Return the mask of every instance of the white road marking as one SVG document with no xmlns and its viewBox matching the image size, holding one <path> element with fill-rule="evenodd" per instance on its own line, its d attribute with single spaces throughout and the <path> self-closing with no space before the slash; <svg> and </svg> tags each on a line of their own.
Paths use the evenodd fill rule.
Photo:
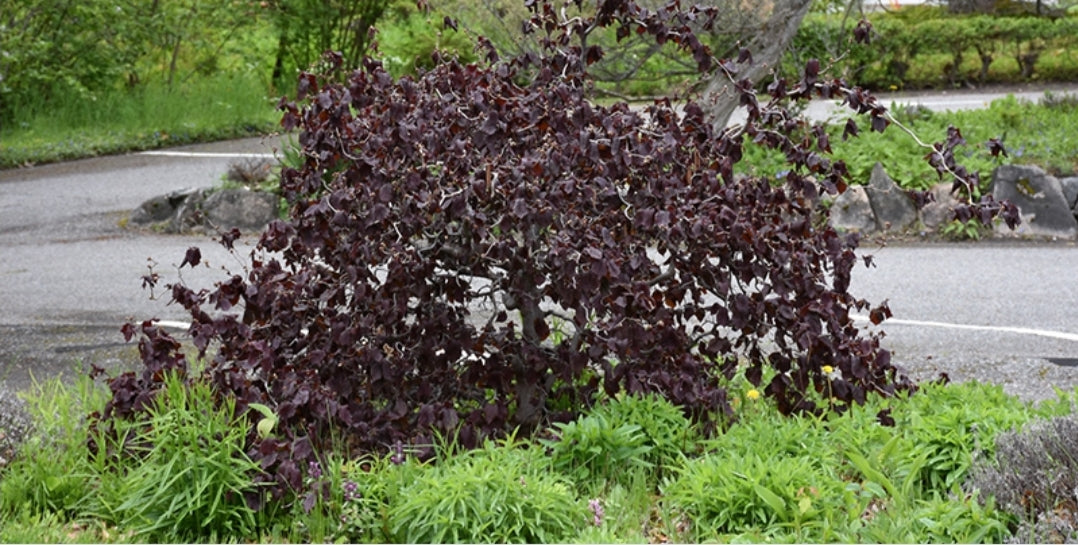
<svg viewBox="0 0 1078 545">
<path fill-rule="evenodd" d="M 191 323 L 187 322 L 166 320 L 161 320 L 156 322 L 156 325 L 167 328 L 178 329 L 186 330 L 190 328 Z"/>
<path fill-rule="evenodd" d="M 276 155 L 268 153 L 229 153 L 207 152 L 194 152 L 172 151 L 155 150 L 153 151 L 145 151 L 138 154 L 143 155 L 179 157 L 221 158 L 239 158 L 262 159 L 274 159 Z"/>
<path fill-rule="evenodd" d="M 992 101 L 997 99 L 997 97 L 986 97 L 981 99 L 965 99 L 961 100 L 953 99 L 913 98 L 907 99 L 895 99 L 894 102 L 899 104 L 918 105 L 933 106 L 937 107 L 956 106 L 970 105 L 977 106 L 986 106 Z"/>
<path fill-rule="evenodd" d="M 907 325 L 951 329 L 1008 333 L 1039 336 L 1078 342 L 1078 334 L 1029 328 L 997 326 L 984 326 L 931 321 L 912 320 L 893 318 L 888 318 L 883 324 Z M 857 321 L 870 321 L 868 316 L 854 314 L 850 317 Z"/>
<path fill-rule="evenodd" d="M 1078 342 L 1078 334 L 1029 328 L 997 326 L 984 326 L 931 321 L 911 320 L 896 318 L 888 318 L 883 324 L 908 325 L 926 327 L 934 327 L 948 329 L 997 332 L 1039 336 Z M 156 323 L 161 327 L 188 330 L 191 324 L 187 322 L 162 320 Z M 853 314 L 850 317 L 856 321 L 865 322 L 871 321 L 868 316 Z"/>
</svg>

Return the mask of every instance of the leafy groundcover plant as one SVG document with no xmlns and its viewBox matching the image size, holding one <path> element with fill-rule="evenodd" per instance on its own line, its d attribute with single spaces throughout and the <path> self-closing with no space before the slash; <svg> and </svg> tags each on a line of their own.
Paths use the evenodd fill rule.
<svg viewBox="0 0 1078 545">
<path fill-rule="evenodd" d="M 1074 391 L 1034 408 L 990 384 L 926 384 L 913 396 L 873 397 L 843 413 L 785 415 L 740 376 L 729 389 L 738 423 L 711 437 L 696 436 L 697 425 L 683 418 L 660 418 L 670 425 L 660 434 L 654 417 L 637 409 L 653 407 L 665 414 L 673 406 L 655 395 L 606 399 L 580 417 L 598 417 L 643 430 L 651 450 L 637 455 L 649 462 L 673 440 L 684 442 L 661 476 L 632 462 L 585 474 L 558 462 L 546 442 L 534 438 L 487 441 L 477 449 L 463 450 L 450 437 L 435 441 L 435 463 L 419 460 L 413 448 L 394 447 L 387 453 L 347 457 L 336 448 L 320 453 L 305 475 L 302 501 L 274 503 L 256 514 L 238 500 L 251 484 L 242 477 L 254 471 L 239 453 L 245 429 L 205 382 L 184 382 L 171 374 L 152 411 L 124 426 L 124 443 L 112 443 L 106 456 L 88 446 L 85 411 L 101 408 L 106 400 L 86 377 L 74 388 L 53 382 L 27 399 L 35 430 L 14 464 L 0 472 L 0 542 L 264 541 L 269 542 L 780 542 L 841 543 L 1002 542 L 1011 537 L 1049 541 L 1064 539 L 1072 522 L 1068 474 L 1073 452 L 1066 435 L 1072 431 Z M 881 410 L 896 420 L 895 428 L 878 424 Z M 561 447 L 584 456 L 593 443 Z M 199 439 L 219 434 L 223 440 L 199 444 Z M 89 436 L 104 441 L 100 429 Z M 924 478 L 927 466 L 937 478 Z"/>
<path fill-rule="evenodd" d="M 372 58 L 352 73 L 340 73 L 341 57 L 328 54 L 326 75 L 301 74 L 297 103 L 281 100 L 285 129 L 298 129 L 303 163 L 282 171 L 281 192 L 289 206 L 289 217 L 266 228 L 245 272 L 208 290 L 170 284 L 173 300 L 190 312 L 198 355 L 212 354 L 205 373 L 220 392 L 235 396 L 240 413 L 253 406 L 269 408 L 274 426 L 249 426 L 248 453 L 276 484 L 276 494 L 302 489 L 305 470 L 335 436 L 348 452 L 385 451 L 400 443 L 427 456 L 434 435 L 454 436 L 467 449 L 517 429 L 525 433 L 572 419 L 604 395 L 655 393 L 680 406 L 709 433 L 732 414 L 725 385 L 738 369 L 785 413 L 843 412 L 874 394 L 891 395 L 914 386 L 892 366 L 876 335 L 859 331 L 849 314 L 871 306 L 847 291 L 859 238 L 830 229 L 819 196 L 843 191 L 849 181 L 844 163 L 828 159 L 829 138 L 825 129 L 796 120 L 786 106 L 815 96 L 840 97 L 879 131 L 889 126 L 887 111 L 869 94 L 838 79 L 824 79 L 818 61 L 809 62 L 800 81 L 774 80 L 766 103 L 757 100 L 752 82 L 737 79 L 738 60 L 715 59 L 691 29 L 712 22 L 714 11 L 669 5 L 654 12 L 629 1 L 610 0 L 571 18 L 549 1 L 528 2 L 533 14 L 524 31 L 540 45 L 537 53 L 502 59 L 480 38 L 484 61 L 466 65 L 445 56 L 420 75 L 395 79 Z M 681 45 L 706 77 L 727 78 L 749 115 L 740 127 L 715 128 L 704 100 L 658 101 L 642 109 L 592 103 L 588 67 L 604 53 L 586 40 L 591 31 L 607 27 Z M 166 371 L 186 372 L 180 343 L 149 321 L 124 327 L 129 338 L 139 335 L 144 370 L 112 379 L 113 397 L 102 418 L 124 418 L 147 409 Z M 751 145 L 781 150 L 790 168 L 779 178 L 734 176 L 734 166 Z M 975 177 L 953 161 L 962 134 L 955 128 L 926 157 L 959 188 L 977 187 Z M 989 220 L 1000 211 L 1013 223 L 1014 208 L 991 201 L 961 208 L 959 217 Z M 191 247 L 181 266 L 200 266 L 201 253 Z M 869 311 L 875 323 L 891 315 L 883 304 Z M 235 231 L 221 235 L 228 248 L 240 234 Z M 843 136 L 860 132 L 851 119 Z"/>
</svg>

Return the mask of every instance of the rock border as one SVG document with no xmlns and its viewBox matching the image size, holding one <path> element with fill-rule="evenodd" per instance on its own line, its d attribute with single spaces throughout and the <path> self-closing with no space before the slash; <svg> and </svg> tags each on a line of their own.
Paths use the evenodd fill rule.
<svg viewBox="0 0 1078 545">
<path fill-rule="evenodd" d="M 274 193 L 243 188 L 205 188 L 197 189 L 185 188 L 146 200 L 132 212 L 128 219 L 128 223 L 172 234 L 226 231 L 236 228 L 242 231 L 261 231 L 272 221 L 279 217 L 280 197 Z"/>
<path fill-rule="evenodd" d="M 958 201 L 951 192 L 952 184 L 940 183 L 929 190 L 935 199 L 918 211 L 914 205 L 913 198 L 887 175 L 882 164 L 878 162 L 874 165 L 868 185 L 850 187 L 831 204 L 831 225 L 841 231 L 865 234 L 918 235 L 938 234 L 953 220 L 950 211 Z M 1078 241 L 1078 176 L 1058 179 L 1035 165 L 1001 165 L 993 171 L 991 193 L 996 200 L 1008 199 L 1018 207 L 1022 218 L 1022 224 L 1013 231 L 1001 224 L 989 232 L 994 239 Z"/>
<path fill-rule="evenodd" d="M 950 183 L 939 183 L 929 190 L 934 200 L 918 210 L 911 195 L 894 182 L 878 161 L 873 168 L 867 185 L 850 187 L 831 204 L 830 224 L 840 231 L 868 234 L 936 236 L 948 238 L 940 232 L 952 221 L 950 211 L 958 202 L 952 193 Z M 170 233 L 211 232 L 233 229 L 259 231 L 279 216 L 280 197 L 273 193 L 242 188 L 186 188 L 148 199 L 131 213 L 128 223 Z M 989 233 L 995 239 L 1078 241 L 1078 176 L 1056 178 L 1039 167 L 1030 165 L 1001 165 L 992 172 L 992 196 L 998 200 L 1007 199 L 1017 204 L 1023 223 L 1013 232 L 1004 225 L 998 225 Z"/>
</svg>

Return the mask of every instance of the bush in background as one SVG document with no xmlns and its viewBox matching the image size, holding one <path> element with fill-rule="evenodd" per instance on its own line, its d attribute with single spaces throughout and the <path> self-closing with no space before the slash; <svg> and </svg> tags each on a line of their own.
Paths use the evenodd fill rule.
<svg viewBox="0 0 1078 545">
<path fill-rule="evenodd" d="M 1078 34 L 1078 17 L 1056 15 L 1039 17 L 1026 14 L 965 15 L 948 13 L 944 8 L 932 6 L 911 6 L 892 12 L 873 13 L 868 16 L 874 27 L 872 48 L 847 48 L 848 30 L 856 22 L 833 14 L 812 14 L 806 17 L 799 30 L 786 61 L 788 69 L 798 66 L 807 58 L 835 59 L 834 71 L 857 81 L 868 88 L 884 91 L 890 89 L 953 88 L 961 86 L 1034 81 L 1070 81 L 1078 67 L 1078 57 L 1068 53 L 1075 48 Z"/>
</svg>

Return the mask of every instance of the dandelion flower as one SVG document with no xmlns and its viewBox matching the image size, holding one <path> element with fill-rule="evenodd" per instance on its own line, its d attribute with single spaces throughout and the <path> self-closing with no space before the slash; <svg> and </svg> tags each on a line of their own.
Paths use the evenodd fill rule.
<svg viewBox="0 0 1078 545">
<path fill-rule="evenodd" d="M 751 389 L 746 393 L 746 397 L 751 400 L 755 400 L 759 399 L 760 395 L 759 391 L 755 389 Z"/>
</svg>

